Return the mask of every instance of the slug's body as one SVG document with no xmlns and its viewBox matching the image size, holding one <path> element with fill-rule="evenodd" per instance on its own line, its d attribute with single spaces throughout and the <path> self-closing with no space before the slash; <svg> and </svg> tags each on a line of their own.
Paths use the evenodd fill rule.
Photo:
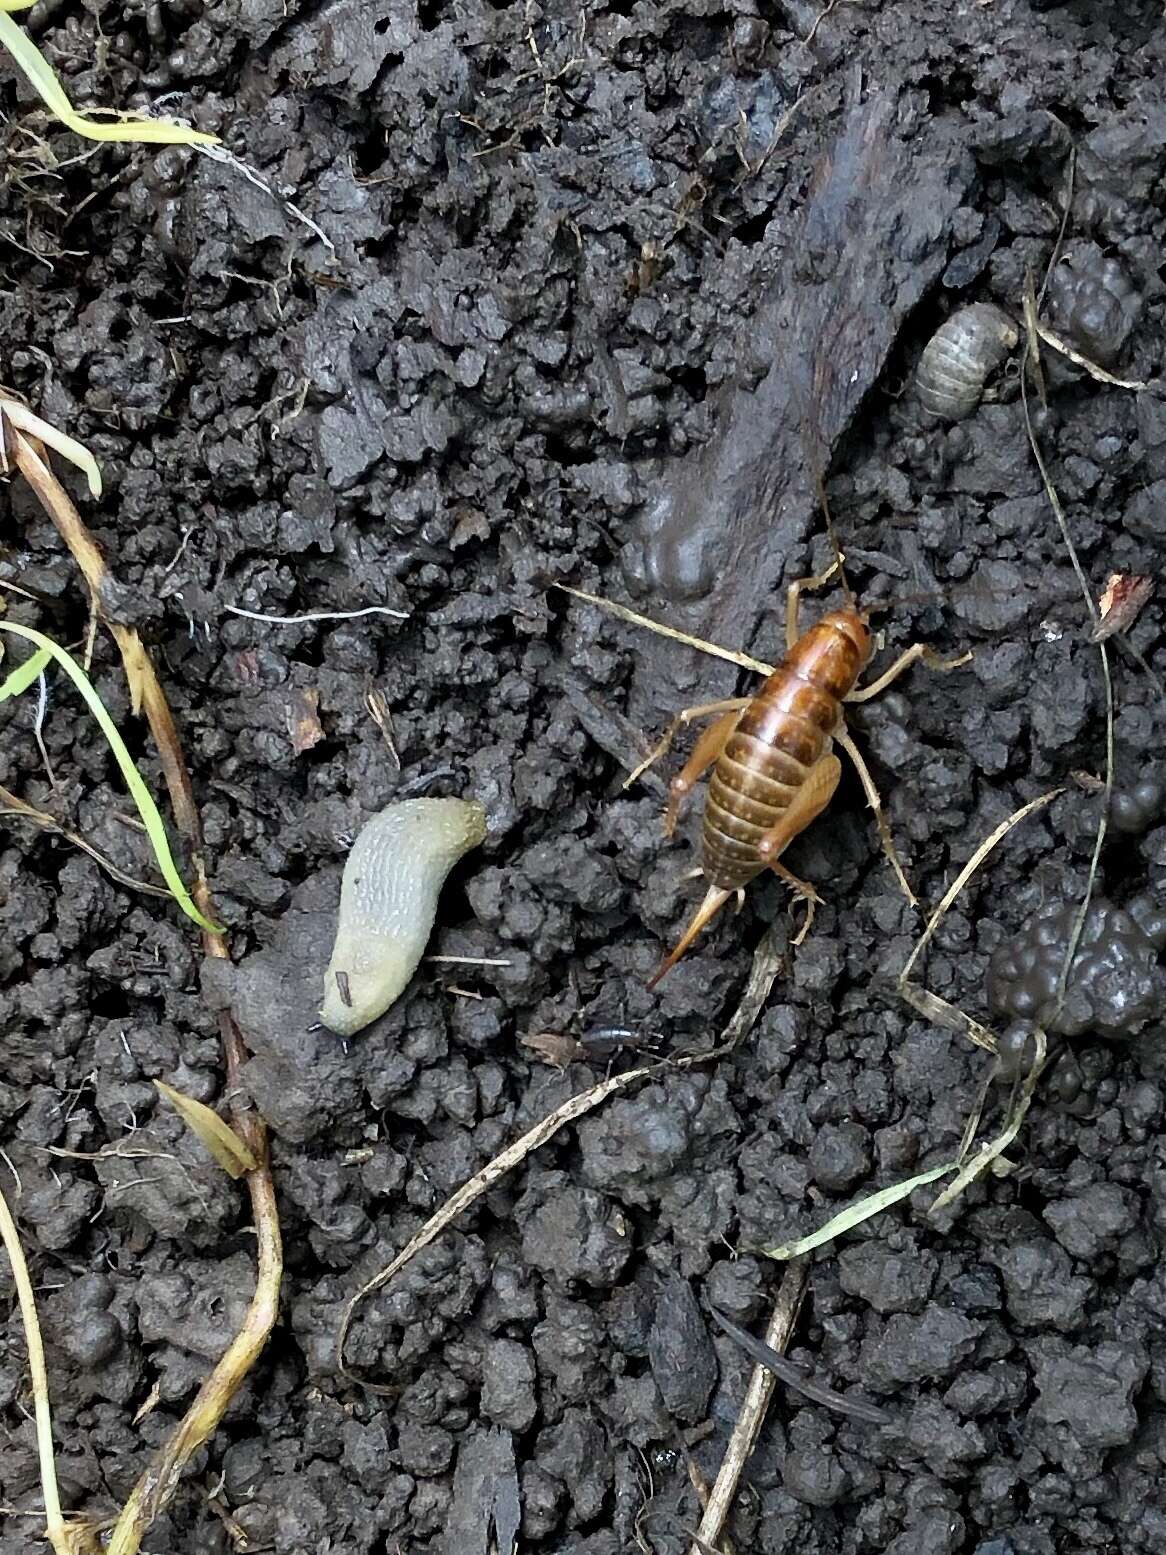
<svg viewBox="0 0 1166 1555">
<path fill-rule="evenodd" d="M 412 979 L 432 930 L 441 887 L 455 863 L 486 836 L 485 813 L 479 803 L 454 799 L 417 799 L 392 804 L 365 824 L 352 847 L 343 874 L 336 940 L 325 979 L 321 1020 L 340 1036 L 351 1036 L 385 1012 L 396 1001 Z"/>
<path fill-rule="evenodd" d="M 942 324 L 925 347 L 918 366 L 917 383 L 919 398 L 924 410 L 937 419 L 949 421 L 961 420 L 973 413 L 980 401 L 988 378 L 1000 367 L 1019 341 L 1019 331 L 1007 314 L 994 304 L 976 303 L 957 311 Z"/>
<path fill-rule="evenodd" d="M 683 954 L 732 893 L 739 892 L 764 869 L 772 869 L 812 899 L 813 893 L 778 863 L 784 848 L 828 806 L 842 771 L 832 745 L 843 726 L 843 699 L 851 692 L 873 649 L 865 618 L 852 608 L 829 613 L 793 642 L 782 661 L 754 697 L 726 711 L 698 745 L 688 766 L 673 781 L 666 829 L 671 830 L 681 802 L 705 766 L 715 760 L 704 814 L 701 871 L 709 883 L 707 894 L 680 941 L 648 986 L 653 987 Z"/>
</svg>

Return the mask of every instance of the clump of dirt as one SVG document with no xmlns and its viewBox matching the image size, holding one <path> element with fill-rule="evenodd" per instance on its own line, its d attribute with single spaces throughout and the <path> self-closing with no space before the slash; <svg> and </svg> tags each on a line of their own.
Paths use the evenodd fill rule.
<svg viewBox="0 0 1166 1555">
<path fill-rule="evenodd" d="M 170 150 L 79 147 L 9 87 L 1 313 L 5 380 L 100 457 L 109 495 L 89 516 L 122 587 L 109 607 L 146 636 L 182 726 L 235 965 L 202 970 L 186 920 L 15 817 L 0 853 L 0 1145 L 43 1310 L 66 1506 L 112 1514 L 236 1327 L 255 1277 L 245 1201 L 158 1100 L 153 1079 L 221 1103 L 218 1010 L 233 1009 L 252 1052 L 242 1080 L 269 1123 L 289 1263 L 280 1325 L 260 1364 L 145 1544 L 151 1550 L 475 1551 L 506 1540 L 557 1555 L 687 1551 L 700 1514 L 687 1457 L 712 1480 L 751 1364 L 707 1311 L 760 1332 L 781 1272 L 753 1251 L 812 1231 L 849 1199 L 952 1157 L 990 1059 L 906 1010 L 893 985 L 919 927 L 886 866 L 856 779 L 787 855 L 826 900 L 797 949 L 784 886 L 759 883 L 649 997 L 643 983 L 688 912 L 698 806 L 673 845 L 660 836 L 660 777 L 624 792 L 620 780 L 672 713 L 755 682 L 549 589 L 569 581 L 765 659 L 777 657 L 786 584 L 829 561 L 814 481 L 821 472 L 858 599 L 878 605 L 885 660 L 915 640 L 975 657 L 943 677 L 922 668 L 852 718 L 915 889 L 932 903 L 982 838 L 1021 803 L 1056 785 L 1065 794 L 1011 835 L 941 924 L 925 969 L 930 989 L 984 1016 L 988 962 L 1042 906 L 1081 900 L 1096 830 L 1106 737 L 1098 649 L 1027 441 L 1014 370 L 966 422 L 930 425 L 908 387 L 924 341 L 963 302 L 991 301 L 1013 314 L 1053 253 L 1076 148 L 1062 317 L 1093 327 L 1119 377 L 1154 378 L 1163 326 L 1166 25 L 1154 0 L 1100 21 L 1093 5 L 776 4 L 760 14 L 659 0 L 605 9 L 215 0 L 204 8 L 110 5 L 71 16 L 40 6 L 40 41 L 78 101 L 132 103 L 163 94 L 255 172 Z M 836 1391 L 873 1397 L 893 1421 L 879 1428 L 779 1389 L 729 1526 L 738 1549 L 931 1555 L 1160 1547 L 1162 1125 L 1166 1055 L 1159 1009 L 1124 1048 L 1082 1040 L 1072 1106 L 1038 1095 L 1005 1178 L 981 1177 L 938 1227 L 925 1189 L 815 1256 L 790 1354 Z M 479 798 L 491 833 L 447 884 L 431 950 L 505 964 L 428 964 L 400 1003 L 350 1044 L 313 1029 L 345 847 L 370 813 L 415 792 Z M 1160 572 L 1166 469 L 1166 401 L 1053 367 L 1033 417 L 1090 580 Z M 358 1309 L 347 1357 L 384 1395 L 339 1375 L 335 1339 L 343 1306 L 451 1194 L 519 1133 L 628 1055 L 583 1040 L 612 1027 L 664 1054 L 710 1047 L 736 1006 L 754 947 L 770 926 L 785 968 L 746 1042 L 708 1068 L 666 1068 L 556 1137 Z M 77 702 L 54 683 L 43 731 L 56 785 L 44 773 L 27 699 L 1 706 L 0 783 L 68 823 L 131 876 L 151 869 L 105 746 Z M 8 488 L 3 567 L 10 618 L 83 642 L 89 603 L 49 524 L 19 485 Z M 1161 606 L 1150 601 L 1113 663 L 1119 781 L 1133 788 L 1161 748 Z M 0 1358 L 2 1552 L 26 1551 L 41 1505 L 22 1342 L 14 1323 Z M 1166 826 L 1158 815 L 1102 852 L 1100 888 L 1115 902 L 1162 894 Z M 93 677 L 159 793 L 158 764 L 133 720 L 115 649 L 97 635 Z M 378 603 L 409 614 L 286 623 L 229 615 L 356 611 Z M 549 1031 L 573 1038 L 565 1070 L 545 1065 L 520 1039 Z"/>
</svg>

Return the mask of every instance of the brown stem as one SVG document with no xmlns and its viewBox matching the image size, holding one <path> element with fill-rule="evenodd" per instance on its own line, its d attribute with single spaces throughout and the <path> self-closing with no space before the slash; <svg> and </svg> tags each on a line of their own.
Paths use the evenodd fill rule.
<svg viewBox="0 0 1166 1555">
<path fill-rule="evenodd" d="M 247 1055 L 239 1031 L 228 1014 L 219 1020 L 232 1122 L 260 1165 L 246 1175 L 257 1239 L 257 1274 L 255 1290 L 241 1329 L 203 1383 L 189 1409 L 155 1459 L 139 1479 L 113 1527 L 106 1555 L 135 1555 L 147 1530 L 174 1494 L 186 1464 L 217 1427 L 231 1401 L 258 1358 L 276 1320 L 282 1276 L 281 1234 L 264 1126 L 258 1114 L 240 1099 L 240 1072 Z M 201 822 L 174 718 L 159 679 L 137 631 L 108 618 L 102 603 L 109 575 L 105 560 L 65 490 L 55 478 L 36 441 L 13 428 L 12 450 L 15 463 L 54 523 L 88 583 L 96 610 L 120 650 L 135 709 L 145 713 L 156 743 L 177 827 L 189 850 L 194 878 L 192 895 L 206 919 L 215 917 L 205 866 Z M 203 930 L 204 953 L 217 959 L 230 958 L 223 935 Z"/>
<path fill-rule="evenodd" d="M 117 1520 L 107 1548 L 107 1555 L 136 1555 L 145 1532 L 173 1496 L 188 1460 L 216 1429 L 233 1397 L 260 1355 L 277 1316 L 282 1266 L 280 1231 L 272 1178 L 264 1157 L 264 1165 L 247 1176 L 258 1240 L 258 1267 L 256 1288 L 242 1327 L 199 1390 L 187 1413 L 148 1469 L 141 1475 Z M 255 1126 L 247 1143 L 253 1147 L 262 1136 L 262 1127 L 251 1113 Z M 233 1111 L 234 1126 L 240 1127 L 239 1115 Z"/>
<path fill-rule="evenodd" d="M 716 1544 L 719 1539 L 746 1462 L 760 1431 L 776 1382 L 774 1374 L 762 1364 L 754 1367 L 740 1411 L 689 1555 L 700 1555 Z M 807 1274 L 807 1259 L 800 1258 L 790 1261 L 783 1278 L 765 1335 L 766 1346 L 780 1354 L 786 1349 L 798 1316 Z"/>
<path fill-rule="evenodd" d="M 206 885 L 201 823 L 175 722 L 164 692 L 137 630 L 109 618 L 102 603 L 110 575 L 102 553 L 66 492 L 31 439 L 16 431 L 13 436 L 13 460 L 49 515 L 86 579 L 99 617 L 111 633 L 121 653 L 134 707 L 146 714 L 158 751 L 177 826 L 191 851 L 196 876 Z"/>
</svg>

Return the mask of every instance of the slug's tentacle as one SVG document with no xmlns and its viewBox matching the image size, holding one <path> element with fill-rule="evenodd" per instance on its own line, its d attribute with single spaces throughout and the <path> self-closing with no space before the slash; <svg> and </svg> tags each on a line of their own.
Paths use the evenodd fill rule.
<svg viewBox="0 0 1166 1555">
<path fill-rule="evenodd" d="M 440 890 L 450 870 L 466 852 L 479 845 L 486 836 L 486 814 L 478 802 L 455 799 L 417 799 L 392 804 L 365 824 L 352 847 L 343 875 L 336 940 L 324 982 L 324 1000 L 319 1014 L 324 1024 L 340 1036 L 351 1036 L 389 1009 L 412 980 L 432 930 Z"/>
</svg>

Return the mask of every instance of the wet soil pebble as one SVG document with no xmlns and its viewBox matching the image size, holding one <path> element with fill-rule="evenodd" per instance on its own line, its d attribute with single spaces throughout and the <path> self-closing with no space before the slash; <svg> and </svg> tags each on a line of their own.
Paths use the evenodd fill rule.
<svg viewBox="0 0 1166 1555">
<path fill-rule="evenodd" d="M 114 573 L 102 608 L 141 633 L 173 704 L 202 817 L 211 883 L 233 960 L 204 964 L 190 921 L 132 886 L 155 868 L 104 740 L 64 680 L 3 703 L 2 785 L 65 830 L 8 814 L 0 856 L 0 1171 L 27 1253 L 44 1331 L 64 1506 L 106 1519 L 149 1467 L 248 1308 L 256 1263 L 247 1199 L 157 1094 L 158 1079 L 219 1110 L 243 1099 L 267 1119 L 287 1259 L 279 1321 L 260 1361 L 143 1543 L 155 1555 L 256 1550 L 478 1555 L 515 1546 L 542 1555 L 684 1555 L 747 1387 L 750 1362 L 708 1319 L 712 1307 L 763 1333 L 784 1268 L 760 1250 L 810 1234 L 855 1200 L 952 1160 L 995 1060 L 899 1000 L 895 980 L 921 928 L 884 861 L 864 791 L 852 772 L 785 861 L 823 897 L 804 944 L 784 884 L 763 876 L 650 996 L 643 986 L 696 904 L 700 796 L 666 842 L 662 798 L 694 735 L 631 789 L 621 783 L 678 709 L 748 692 L 755 679 L 553 589 L 562 582 L 610 597 L 772 663 L 783 641 L 785 585 L 830 563 L 813 464 L 818 457 L 852 588 L 882 637 L 870 676 L 915 642 L 972 660 L 944 674 L 922 665 L 849 716 L 919 902 L 934 905 L 985 838 L 1030 800 L 1061 791 L 1010 831 L 954 902 L 916 969 L 932 994 L 1014 1036 L 1008 1083 L 986 1090 L 980 1138 L 999 1133 L 1038 1019 L 1068 1047 L 994 1173 L 932 1220 L 935 1181 L 813 1252 L 789 1354 L 827 1387 L 876 1399 L 892 1423 L 874 1427 L 778 1387 L 724 1538 L 762 1555 L 1021 1555 L 1162 1549 L 1163 1366 L 1166 866 L 1160 599 L 1110 648 L 1116 765 L 1109 834 L 1063 1012 L 1052 1014 L 1067 932 L 1089 879 L 1104 789 L 1107 693 L 1089 614 L 1028 442 L 1014 356 L 963 422 L 929 424 L 911 387 L 925 341 L 961 306 L 990 302 L 1017 320 L 1055 251 L 1073 148 L 1075 198 L 1046 301 L 1052 329 L 1122 380 L 1157 379 L 1165 328 L 1166 28 L 1159 0 L 1097 10 L 1075 3 L 705 6 L 666 0 L 604 7 L 242 3 L 35 8 L 28 23 L 78 105 L 162 103 L 223 137 L 236 163 L 164 148 L 82 146 L 5 74 L 3 381 L 95 452 L 106 482 L 100 504 L 65 476 Z M 347 1044 L 315 1026 L 344 856 L 361 823 L 396 797 L 475 796 L 489 812 L 489 839 L 445 885 L 431 954 L 400 1001 Z M 1111 575 L 1160 577 L 1166 521 L 1166 400 L 1099 380 L 1046 346 L 1028 408 L 1094 600 Z M 85 645 L 91 604 L 77 570 L 25 485 L 5 483 L 4 618 Z M 345 1359 L 377 1392 L 337 1370 L 342 1309 L 473 1174 L 580 1090 L 643 1062 L 653 1071 L 553 1136 L 356 1310 Z M 43 1520 L 24 1340 L 14 1314 L 0 1343 L 0 1555 L 26 1555 Z M 165 783 L 106 632 L 95 633 L 90 674 L 159 798 Z M 718 1045 L 764 933 L 781 966 L 755 1023 L 732 1052 L 682 1070 L 663 1061 Z M 668 598 L 641 565 L 656 513 L 684 498 Z M 219 1025 L 230 1014 L 250 1055 L 228 1097 Z M 745 578 L 717 558 L 721 523 L 753 560 Z M 807 593 L 806 620 L 843 596 Z"/>
</svg>

